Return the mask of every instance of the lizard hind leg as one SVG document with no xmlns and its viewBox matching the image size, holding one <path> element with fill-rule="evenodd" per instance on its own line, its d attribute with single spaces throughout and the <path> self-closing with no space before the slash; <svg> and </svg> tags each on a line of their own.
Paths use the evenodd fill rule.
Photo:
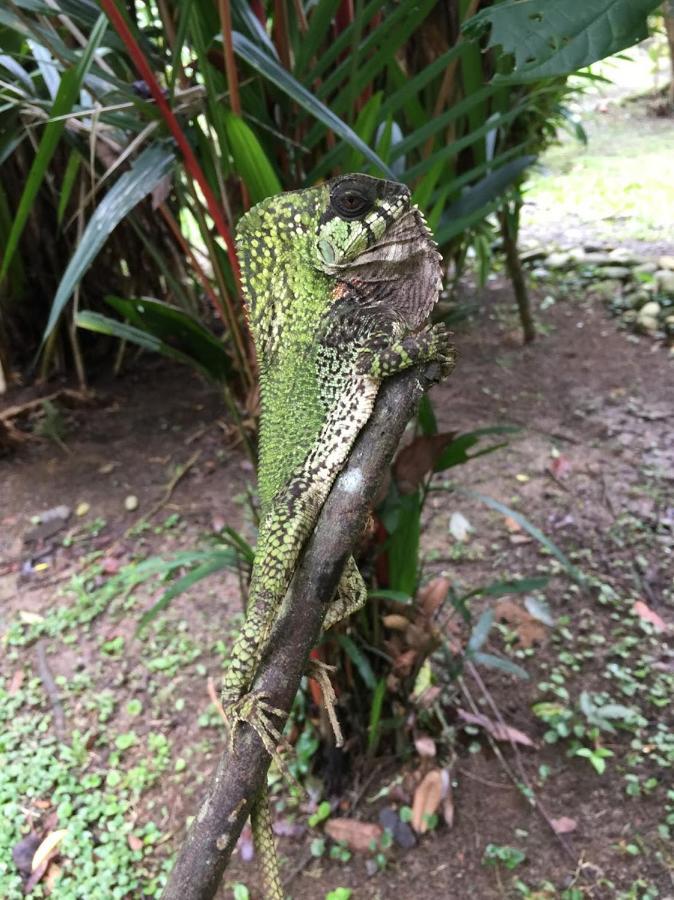
<svg viewBox="0 0 674 900">
<path fill-rule="evenodd" d="M 349 557 L 347 561 L 339 583 L 336 596 L 332 601 L 325 617 L 323 628 L 326 630 L 349 616 L 363 607 L 367 598 L 367 589 L 361 574 L 353 557 Z"/>
</svg>

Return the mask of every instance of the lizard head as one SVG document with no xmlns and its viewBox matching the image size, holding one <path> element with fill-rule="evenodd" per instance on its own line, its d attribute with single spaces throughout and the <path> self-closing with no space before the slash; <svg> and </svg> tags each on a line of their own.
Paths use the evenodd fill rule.
<svg viewBox="0 0 674 900">
<path fill-rule="evenodd" d="M 425 321 L 438 297 L 441 286 L 441 259 L 422 213 L 412 204 L 410 191 L 405 185 L 360 174 L 332 178 L 322 189 L 327 192 L 324 209 L 318 221 L 316 232 L 316 267 L 350 287 L 363 305 L 384 307 L 410 328 L 417 328 Z"/>
</svg>

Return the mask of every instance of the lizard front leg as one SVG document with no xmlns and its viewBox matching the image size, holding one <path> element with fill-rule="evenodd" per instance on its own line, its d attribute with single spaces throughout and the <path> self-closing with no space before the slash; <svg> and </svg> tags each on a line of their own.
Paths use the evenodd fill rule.
<svg viewBox="0 0 674 900">
<path fill-rule="evenodd" d="M 453 369 L 455 355 L 450 340 L 450 332 L 442 323 L 415 333 L 410 333 L 403 337 L 393 336 L 389 333 L 375 333 L 369 337 L 359 351 L 356 364 L 358 372 L 370 375 L 375 378 L 382 379 L 415 365 L 437 361 L 441 366 L 443 378 Z"/>
</svg>

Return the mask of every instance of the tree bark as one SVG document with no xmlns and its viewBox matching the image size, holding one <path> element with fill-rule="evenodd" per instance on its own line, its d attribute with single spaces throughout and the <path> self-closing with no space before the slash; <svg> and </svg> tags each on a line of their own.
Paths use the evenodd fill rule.
<svg viewBox="0 0 674 900">
<path fill-rule="evenodd" d="M 405 428 L 426 388 L 440 377 L 439 366 L 431 365 L 423 372 L 411 370 L 388 380 L 383 384 L 372 416 L 357 439 L 346 466 L 334 484 L 298 567 L 268 652 L 261 664 L 254 685 L 254 690 L 265 692 L 271 704 L 285 711 L 284 722 L 294 700 L 311 649 L 318 639 L 328 604 L 334 595 L 346 559 L 354 552 L 375 496 Z M 204 799 L 188 832 L 162 896 L 163 900 L 212 900 L 255 798 L 265 785 L 270 759 L 256 733 L 245 723 L 237 728 L 231 752 L 226 743 Z"/>
</svg>

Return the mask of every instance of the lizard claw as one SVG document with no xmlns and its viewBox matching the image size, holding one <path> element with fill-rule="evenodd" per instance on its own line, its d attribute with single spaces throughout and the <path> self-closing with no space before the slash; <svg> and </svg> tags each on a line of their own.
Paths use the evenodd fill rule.
<svg viewBox="0 0 674 900">
<path fill-rule="evenodd" d="M 285 778 L 294 783 L 296 782 L 279 752 L 279 746 L 286 750 L 291 749 L 288 742 L 279 729 L 273 722 L 273 718 L 286 716 L 286 711 L 270 704 L 267 692 L 255 692 L 251 691 L 227 705 L 224 711 L 229 724 L 229 748 L 232 753 L 237 726 L 243 722 L 247 723 L 255 732 Z"/>
<path fill-rule="evenodd" d="M 334 734 L 336 747 L 341 747 L 344 743 L 342 732 L 336 714 L 335 709 L 337 698 L 334 689 L 330 680 L 329 673 L 335 671 L 336 667 L 325 663 L 319 659 L 311 658 L 309 661 L 309 669 L 308 676 L 315 679 L 321 690 L 324 705 Z"/>
</svg>

